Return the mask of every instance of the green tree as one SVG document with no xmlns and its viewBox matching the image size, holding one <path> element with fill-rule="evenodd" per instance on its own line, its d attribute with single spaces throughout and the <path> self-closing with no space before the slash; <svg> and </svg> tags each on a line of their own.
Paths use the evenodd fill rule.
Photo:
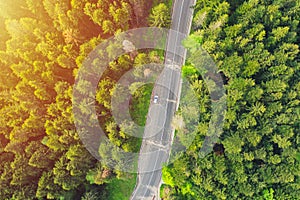
<svg viewBox="0 0 300 200">
<path fill-rule="evenodd" d="M 153 8 L 149 17 L 149 22 L 151 26 L 156 27 L 166 27 L 166 28 L 170 26 L 171 21 L 171 17 L 169 9 L 166 4 L 162 3 L 159 4 Z"/>
</svg>

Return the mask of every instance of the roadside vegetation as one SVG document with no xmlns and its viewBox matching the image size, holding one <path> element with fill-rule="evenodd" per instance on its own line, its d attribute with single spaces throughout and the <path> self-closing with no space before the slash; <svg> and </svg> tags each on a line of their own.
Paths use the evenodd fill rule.
<svg viewBox="0 0 300 200">
<path fill-rule="evenodd" d="M 130 197 L 134 189 L 136 182 L 136 178 L 137 178 L 136 174 L 133 174 L 131 175 L 125 179 L 119 179 L 115 178 L 111 180 L 109 184 L 107 185 L 106 189 L 107 195 L 108 193 L 107 199 L 110 200 L 126 200 L 130 199 Z"/>
<path fill-rule="evenodd" d="M 195 140 L 185 153 L 171 165 L 164 167 L 163 176 L 165 184 L 161 196 L 165 199 L 230 199 L 259 199 L 263 200 L 282 199 L 299 199 L 300 191 L 299 133 L 300 129 L 300 95 L 299 34 L 300 5 L 298 1 L 284 1 L 280 0 L 270 1 L 248 0 L 243 1 L 223 0 L 197 0 L 194 16 L 192 33 L 183 44 L 191 51 L 191 55 L 182 74 L 187 77 L 197 93 L 200 107 L 198 128 Z M 218 142 L 212 145 L 212 152 L 203 158 L 199 154 L 208 129 L 211 109 L 208 91 L 202 76 L 194 72 L 193 65 L 200 56 L 196 53 L 200 46 L 208 52 L 216 64 L 225 84 L 227 99 L 227 109 L 223 131 L 219 138 Z"/>
<path fill-rule="evenodd" d="M 151 97 L 152 94 L 153 84 L 146 84 L 137 89 L 133 94 L 130 105 L 130 113 L 133 119 L 133 121 L 135 121 L 137 125 L 141 126 L 145 126 L 148 110 L 152 96 Z"/>
</svg>

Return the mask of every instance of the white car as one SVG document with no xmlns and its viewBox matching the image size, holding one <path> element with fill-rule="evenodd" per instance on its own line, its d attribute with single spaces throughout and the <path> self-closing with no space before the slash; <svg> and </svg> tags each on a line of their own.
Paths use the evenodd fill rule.
<svg viewBox="0 0 300 200">
<path fill-rule="evenodd" d="M 153 99 L 153 103 L 155 103 L 155 105 L 158 101 L 158 95 L 155 95 Z"/>
</svg>

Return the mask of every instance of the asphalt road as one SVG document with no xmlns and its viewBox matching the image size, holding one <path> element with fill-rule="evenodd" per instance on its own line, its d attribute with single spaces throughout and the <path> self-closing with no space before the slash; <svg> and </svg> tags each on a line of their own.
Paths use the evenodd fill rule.
<svg viewBox="0 0 300 200">
<path fill-rule="evenodd" d="M 180 84 L 181 86 L 181 67 L 185 61 L 186 51 L 181 44 L 183 39 L 189 34 L 193 12 L 192 6 L 193 6 L 196 0 L 174 0 L 173 4 L 172 21 L 171 29 L 174 30 L 169 32 L 167 40 L 167 44 L 165 58 L 165 64 L 166 66 L 160 75 L 154 87 L 153 94 L 159 96 L 158 103 L 151 103 L 149 108 L 146 125 L 144 133 L 143 142 L 141 147 L 138 165 L 138 177 L 137 184 L 131 198 L 133 200 L 150 200 L 159 199 L 159 191 L 161 183 L 161 170 L 163 163 L 167 164 L 171 148 L 174 131 L 171 127 L 171 122 L 179 102 Z"/>
</svg>

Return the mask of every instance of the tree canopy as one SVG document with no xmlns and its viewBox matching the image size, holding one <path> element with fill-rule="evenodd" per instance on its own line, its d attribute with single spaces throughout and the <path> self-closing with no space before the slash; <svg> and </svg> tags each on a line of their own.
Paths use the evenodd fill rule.
<svg viewBox="0 0 300 200">
<path fill-rule="evenodd" d="M 28 200 L 33 199 L 81 199 L 93 199 L 97 193 L 105 199 L 108 194 L 105 188 L 111 179 L 122 179 L 125 175 L 104 166 L 89 154 L 81 142 L 75 127 L 72 110 L 72 95 L 75 76 L 83 61 L 92 50 L 104 40 L 120 32 L 133 28 L 148 26 L 147 21 L 153 2 L 142 0 L 117 0 L 113 1 L 99 0 L 23 0 L 16 0 L 10 1 L 0 0 L 0 111 L 1 115 L 0 124 L 0 199 Z M 110 66 L 106 76 L 100 81 L 97 96 L 97 111 L 100 123 L 103 127 L 107 126 L 107 133 L 111 140 L 120 142 L 120 146 L 127 150 L 132 150 L 138 148 L 134 139 L 121 137 L 126 133 L 120 133 L 119 127 L 108 125 L 113 123 L 110 112 L 110 91 L 114 89 L 116 82 L 122 73 L 133 67 L 136 59 L 128 54 L 119 58 Z M 90 82 L 83 82 L 79 85 L 84 93 Z M 84 101 L 81 109 L 85 109 Z"/>
<path fill-rule="evenodd" d="M 183 75 L 188 78 L 191 84 L 201 85 L 205 92 L 195 90 L 199 100 L 199 105 L 208 109 L 200 109 L 200 118 L 197 133 L 194 141 L 185 154 L 173 163 L 163 169 L 164 188 L 161 195 L 166 199 L 299 199 L 300 194 L 299 175 L 300 164 L 299 159 L 300 103 L 299 82 L 300 78 L 299 51 L 299 34 L 300 29 L 299 20 L 300 6 L 299 1 L 285 1 L 279 0 L 271 1 L 249 0 L 239 1 L 227 0 L 215 0 L 211 1 L 197 0 L 194 16 L 192 33 L 183 44 L 191 51 L 191 57 L 196 56 L 197 49 L 201 47 L 207 51 L 217 64 L 218 70 L 222 75 L 226 90 L 227 104 L 227 109 L 223 131 L 217 143 L 214 144 L 212 152 L 203 158 L 199 155 L 209 124 L 209 118 L 203 117 L 210 114 L 211 110 L 210 104 L 203 99 L 209 99 L 207 88 L 201 75 L 194 71 L 192 59 L 187 60 L 187 65 L 183 69 Z"/>
</svg>

